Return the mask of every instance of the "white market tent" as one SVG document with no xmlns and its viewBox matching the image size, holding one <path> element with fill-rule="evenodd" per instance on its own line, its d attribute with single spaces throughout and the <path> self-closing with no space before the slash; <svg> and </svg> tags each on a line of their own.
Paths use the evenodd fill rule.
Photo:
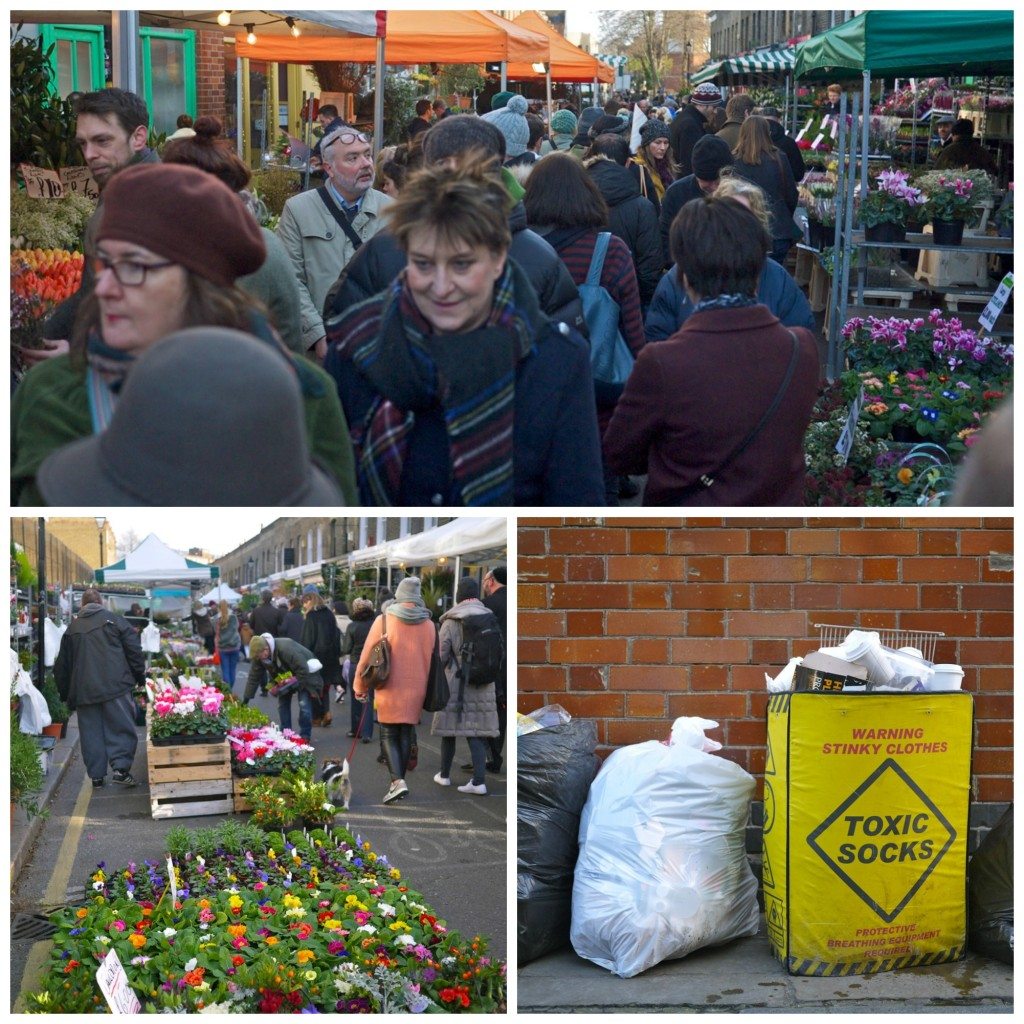
<svg viewBox="0 0 1024 1024">
<path fill-rule="evenodd" d="M 236 604 L 242 599 L 242 595 L 236 591 L 226 583 L 221 582 L 199 598 L 200 603 L 205 604 L 212 600 L 215 601 L 225 600 L 230 604 Z"/>
<path fill-rule="evenodd" d="M 441 526 L 392 542 L 387 554 L 387 562 L 392 566 L 421 565 L 438 560 L 443 557 L 450 558 L 473 554 L 481 557 L 500 553 L 505 550 L 507 543 L 507 520 L 503 517 L 461 517 Z"/>
<path fill-rule="evenodd" d="M 185 582 L 217 580 L 221 575 L 218 567 L 189 559 L 172 550 L 154 534 L 150 534 L 131 552 L 118 561 L 95 571 L 96 583 L 133 583 L 152 584 L 166 582 Z"/>
</svg>

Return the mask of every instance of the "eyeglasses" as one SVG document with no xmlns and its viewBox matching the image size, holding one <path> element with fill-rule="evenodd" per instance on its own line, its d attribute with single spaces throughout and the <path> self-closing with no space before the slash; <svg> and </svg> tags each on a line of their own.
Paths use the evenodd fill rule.
<svg viewBox="0 0 1024 1024">
<path fill-rule="evenodd" d="M 365 144 L 370 144 L 370 138 L 361 132 L 340 130 L 330 134 L 324 141 L 321 146 L 321 151 L 327 146 L 332 145 L 337 142 L 347 145 L 357 142 Z"/>
<path fill-rule="evenodd" d="M 98 254 L 92 257 L 92 264 L 95 275 L 97 279 L 104 270 L 111 269 L 118 282 L 123 286 L 130 287 L 141 286 L 145 281 L 147 272 L 175 265 L 173 261 L 146 264 L 128 260 L 111 261 Z"/>
</svg>

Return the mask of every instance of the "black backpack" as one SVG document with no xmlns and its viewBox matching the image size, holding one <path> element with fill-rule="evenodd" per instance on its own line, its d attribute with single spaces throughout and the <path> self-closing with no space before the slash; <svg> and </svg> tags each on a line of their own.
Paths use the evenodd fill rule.
<svg viewBox="0 0 1024 1024">
<path fill-rule="evenodd" d="M 462 640 L 456 661 L 461 680 L 473 687 L 481 687 L 497 681 L 502 668 L 504 657 L 504 647 L 498 619 L 492 611 L 485 614 L 477 614 L 461 620 Z"/>
</svg>

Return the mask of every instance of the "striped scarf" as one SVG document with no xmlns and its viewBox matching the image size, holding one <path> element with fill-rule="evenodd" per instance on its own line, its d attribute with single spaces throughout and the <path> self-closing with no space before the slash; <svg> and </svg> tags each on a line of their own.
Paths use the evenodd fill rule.
<svg viewBox="0 0 1024 1024">
<path fill-rule="evenodd" d="M 455 496 L 452 503 L 470 506 L 513 505 L 513 428 L 516 367 L 534 345 L 529 317 L 516 305 L 516 292 L 529 283 L 509 259 L 496 284 L 492 309 L 483 327 L 461 334 L 436 334 L 416 306 L 402 272 L 385 293 L 360 305 L 351 317 L 342 348 L 377 393 L 364 421 L 351 431 L 358 459 L 358 478 L 362 502 L 371 505 L 399 504 L 402 472 L 417 414 L 440 408 L 449 442 L 451 477 L 437 488 L 441 494 Z"/>
</svg>

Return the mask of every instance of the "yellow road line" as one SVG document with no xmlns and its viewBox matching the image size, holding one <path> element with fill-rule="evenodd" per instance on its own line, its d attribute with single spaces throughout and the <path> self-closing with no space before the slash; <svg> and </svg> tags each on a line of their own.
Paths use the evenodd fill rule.
<svg viewBox="0 0 1024 1024">
<path fill-rule="evenodd" d="M 57 855 L 50 881 L 41 900 L 44 906 L 53 906 L 64 903 L 75 857 L 85 825 L 86 813 L 93 788 L 90 778 L 86 774 L 70 818 L 65 836 Z M 29 950 L 19 992 L 12 1013 L 25 1013 L 25 993 L 36 990 L 48 964 L 52 939 L 36 941 Z"/>
</svg>

